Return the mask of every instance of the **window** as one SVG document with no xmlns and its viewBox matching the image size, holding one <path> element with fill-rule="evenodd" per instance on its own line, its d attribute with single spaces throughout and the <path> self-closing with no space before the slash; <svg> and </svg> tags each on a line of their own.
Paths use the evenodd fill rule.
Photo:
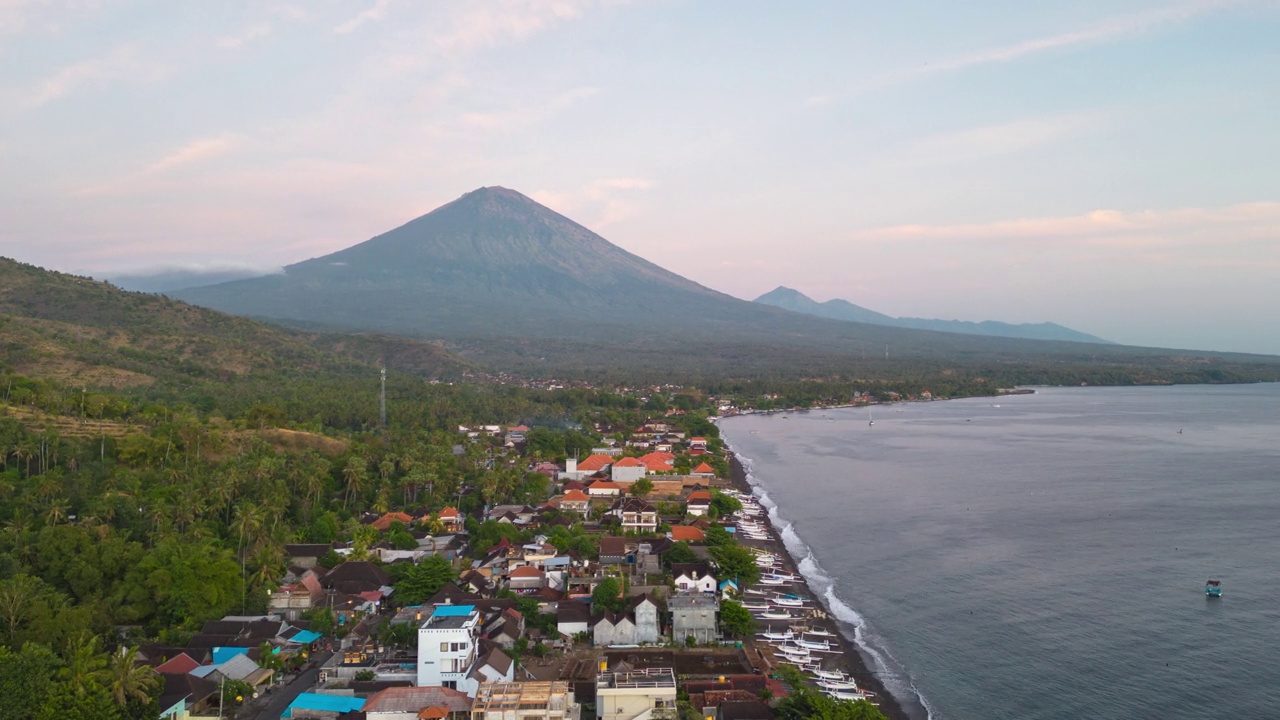
<svg viewBox="0 0 1280 720">
<path fill-rule="evenodd" d="M 443 652 L 447 652 L 449 649 L 449 643 L 447 642 L 441 642 L 440 645 L 440 651 Z"/>
</svg>

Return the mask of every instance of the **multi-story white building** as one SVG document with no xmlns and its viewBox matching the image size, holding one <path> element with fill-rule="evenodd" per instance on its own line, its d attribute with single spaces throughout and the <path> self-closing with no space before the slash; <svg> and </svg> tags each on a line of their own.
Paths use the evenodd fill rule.
<svg viewBox="0 0 1280 720">
<path fill-rule="evenodd" d="M 473 696 L 478 682 L 468 676 L 475 662 L 481 617 L 474 605 L 455 605 L 446 604 L 434 606 L 430 616 L 423 621 L 418 632 L 417 686 L 439 686 L 459 690 Z"/>
</svg>

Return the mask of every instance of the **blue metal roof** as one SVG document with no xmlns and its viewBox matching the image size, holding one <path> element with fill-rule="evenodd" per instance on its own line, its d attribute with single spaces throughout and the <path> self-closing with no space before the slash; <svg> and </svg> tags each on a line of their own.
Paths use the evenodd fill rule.
<svg viewBox="0 0 1280 720">
<path fill-rule="evenodd" d="M 288 640 L 291 643 L 307 644 L 315 641 L 321 638 L 321 634 L 308 630 L 301 630 Z"/>
<path fill-rule="evenodd" d="M 302 693 L 287 708 L 281 718 L 292 718 L 295 709 L 300 711 L 307 710 L 341 713 L 362 710 L 365 704 L 365 700 L 360 698 L 312 693 Z"/>
<path fill-rule="evenodd" d="M 441 605 L 434 607 L 433 616 L 438 617 L 458 617 L 470 615 L 475 611 L 475 605 Z"/>
<path fill-rule="evenodd" d="M 212 653 L 212 661 L 214 665 L 219 665 L 238 655 L 247 654 L 250 648 L 238 647 L 214 647 Z"/>
</svg>

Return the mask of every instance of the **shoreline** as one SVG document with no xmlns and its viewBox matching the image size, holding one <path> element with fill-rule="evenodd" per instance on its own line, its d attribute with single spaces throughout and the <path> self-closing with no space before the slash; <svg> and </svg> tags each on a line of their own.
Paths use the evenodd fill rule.
<svg viewBox="0 0 1280 720">
<path fill-rule="evenodd" d="M 899 699 L 887 689 L 874 668 L 853 639 L 847 637 L 840 626 L 841 621 L 832 613 L 827 599 L 813 592 L 808 580 L 799 570 L 798 563 L 786 546 L 772 520 L 766 513 L 761 520 L 768 526 L 770 539 L 759 541 L 741 539 L 740 543 L 745 546 L 769 551 L 779 557 L 788 570 L 800 579 L 795 590 L 810 598 L 822 611 L 823 617 L 814 623 L 825 625 L 833 634 L 842 652 L 836 664 L 857 681 L 860 687 L 873 693 L 881 713 L 891 720 L 922 720 L 906 711 Z M 730 485 L 737 491 L 752 495 L 754 489 L 747 478 L 747 473 L 736 453 L 729 449 Z M 768 630 L 770 623 L 756 618 L 761 630 Z"/>
</svg>

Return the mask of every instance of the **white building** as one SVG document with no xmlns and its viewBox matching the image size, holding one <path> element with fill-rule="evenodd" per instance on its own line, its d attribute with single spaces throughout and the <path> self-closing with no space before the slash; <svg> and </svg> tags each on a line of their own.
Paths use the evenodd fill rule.
<svg viewBox="0 0 1280 720">
<path fill-rule="evenodd" d="M 676 679 L 672 668 L 654 668 L 650 669 L 616 673 L 605 672 L 598 674 L 596 686 L 596 718 L 612 720 L 674 720 L 678 717 Z"/>
<path fill-rule="evenodd" d="M 480 614 L 473 605 L 455 605 L 446 604 L 435 606 L 430 616 L 424 620 L 418 632 L 417 686 L 439 686 L 459 690 L 473 697 L 478 683 L 467 676 L 475 662 L 477 649 L 476 644 L 480 629 Z"/>
</svg>

